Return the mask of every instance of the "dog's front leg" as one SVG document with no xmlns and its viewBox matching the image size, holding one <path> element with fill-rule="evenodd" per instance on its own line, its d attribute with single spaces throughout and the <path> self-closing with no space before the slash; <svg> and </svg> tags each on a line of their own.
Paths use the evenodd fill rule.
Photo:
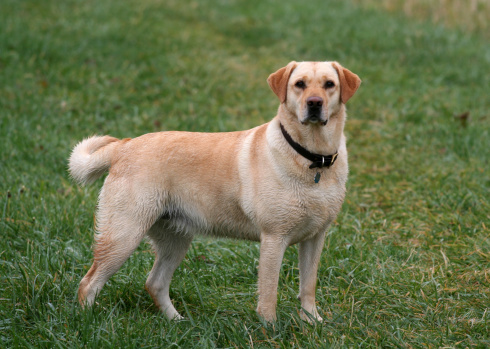
<svg viewBox="0 0 490 349">
<path fill-rule="evenodd" d="M 323 320 L 321 316 L 318 313 L 315 302 L 315 293 L 318 267 L 321 253 L 323 246 L 325 237 L 325 233 L 323 232 L 317 234 L 311 238 L 299 244 L 299 260 L 300 282 L 300 290 L 299 297 L 302 309 L 300 313 L 301 318 L 311 323 L 311 318 L 321 321 Z"/>
<path fill-rule="evenodd" d="M 266 236 L 262 235 L 261 242 L 259 264 L 258 289 L 259 297 L 257 309 L 258 315 L 264 320 L 268 322 L 272 322 L 276 320 L 277 289 L 280 270 L 284 253 L 288 245 L 281 236 Z"/>
</svg>

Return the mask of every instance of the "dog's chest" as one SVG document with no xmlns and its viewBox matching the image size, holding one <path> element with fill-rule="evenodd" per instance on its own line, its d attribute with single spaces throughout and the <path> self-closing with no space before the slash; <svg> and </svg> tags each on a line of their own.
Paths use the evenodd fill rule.
<svg viewBox="0 0 490 349">
<path fill-rule="evenodd" d="M 296 229 L 299 235 L 303 232 L 317 233 L 320 230 L 325 229 L 335 219 L 341 208 L 345 195 L 345 187 L 339 183 L 327 183 L 330 185 L 317 185 L 297 193 L 295 195 L 299 204 L 302 209 L 301 219 L 298 220 Z"/>
<path fill-rule="evenodd" d="M 324 179 L 323 183 L 314 183 L 311 178 L 312 185 L 299 182 L 289 183 L 285 187 L 280 190 L 275 191 L 276 196 L 264 198 L 264 202 L 268 203 L 265 207 L 261 205 L 259 210 L 261 217 L 260 221 L 265 222 L 264 230 L 278 234 L 285 234 L 288 241 L 292 244 L 305 240 L 318 233 L 326 230 L 330 224 L 334 221 L 341 208 L 345 194 L 345 183 L 337 181 L 335 177 L 326 175 Z"/>
</svg>

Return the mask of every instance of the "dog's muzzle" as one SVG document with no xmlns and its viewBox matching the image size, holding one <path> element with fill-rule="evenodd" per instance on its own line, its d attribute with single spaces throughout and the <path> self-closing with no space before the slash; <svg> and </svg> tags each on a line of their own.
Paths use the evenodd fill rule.
<svg viewBox="0 0 490 349">
<path fill-rule="evenodd" d="M 323 105 L 324 101 L 321 97 L 313 96 L 306 100 L 307 107 L 306 114 L 306 119 L 305 117 L 301 123 L 306 124 L 307 122 L 316 123 L 320 122 L 323 125 L 327 125 L 328 119 L 323 120 Z"/>
</svg>

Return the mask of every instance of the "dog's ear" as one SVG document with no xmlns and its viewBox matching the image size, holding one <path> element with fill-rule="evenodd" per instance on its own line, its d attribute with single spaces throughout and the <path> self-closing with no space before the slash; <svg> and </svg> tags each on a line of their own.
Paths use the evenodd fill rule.
<svg viewBox="0 0 490 349">
<path fill-rule="evenodd" d="M 343 67 L 337 62 L 333 62 L 332 65 L 337 71 L 339 76 L 340 82 L 341 101 L 345 104 L 355 93 L 361 84 L 361 80 L 358 76 L 347 69 Z"/>
<path fill-rule="evenodd" d="M 294 60 L 287 65 L 287 66 L 280 69 L 268 77 L 267 81 L 269 85 L 272 90 L 278 97 L 281 103 L 285 102 L 287 98 L 287 85 L 291 74 L 298 64 Z"/>
</svg>

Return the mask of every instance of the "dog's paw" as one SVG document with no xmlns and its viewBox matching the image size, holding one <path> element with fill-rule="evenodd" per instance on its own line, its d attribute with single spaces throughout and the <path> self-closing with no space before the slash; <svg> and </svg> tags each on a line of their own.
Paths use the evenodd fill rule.
<svg viewBox="0 0 490 349">
<path fill-rule="evenodd" d="M 172 318 L 168 318 L 172 321 L 178 322 L 181 321 L 185 320 L 185 318 L 179 314 L 177 312 Z"/>
<path fill-rule="evenodd" d="M 323 318 L 319 315 L 317 309 L 313 307 L 312 312 L 308 312 L 303 309 L 301 309 L 300 314 L 300 318 L 304 321 L 309 322 L 307 323 L 313 324 L 316 322 L 320 323 L 323 322 Z"/>
<path fill-rule="evenodd" d="M 264 309 L 259 306 L 260 307 L 257 307 L 256 311 L 258 315 L 261 320 L 267 323 L 272 323 L 276 322 L 277 318 L 276 314 L 275 309 L 273 311 L 269 309 Z"/>
</svg>

